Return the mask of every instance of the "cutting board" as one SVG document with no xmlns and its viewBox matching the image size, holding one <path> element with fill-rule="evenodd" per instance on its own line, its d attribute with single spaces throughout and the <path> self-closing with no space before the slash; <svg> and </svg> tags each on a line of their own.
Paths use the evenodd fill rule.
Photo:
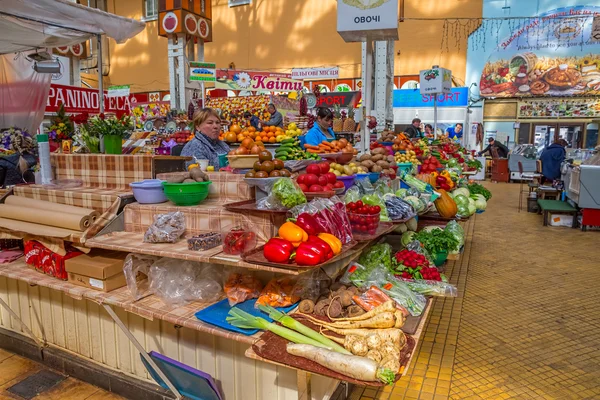
<svg viewBox="0 0 600 400">
<path fill-rule="evenodd" d="M 240 328 L 230 325 L 226 320 L 228 314 L 232 307 L 229 304 L 228 299 L 224 299 L 196 313 L 195 316 L 200 320 L 206 323 L 217 326 L 223 329 L 248 335 L 252 335 L 258 332 L 258 329 L 248 329 Z M 251 299 L 234 306 L 252 315 L 261 317 L 270 322 L 273 320 L 265 313 L 254 307 L 257 299 Z M 292 310 L 296 307 L 296 304 L 282 308 L 277 308 L 277 310 L 286 313 Z"/>
</svg>

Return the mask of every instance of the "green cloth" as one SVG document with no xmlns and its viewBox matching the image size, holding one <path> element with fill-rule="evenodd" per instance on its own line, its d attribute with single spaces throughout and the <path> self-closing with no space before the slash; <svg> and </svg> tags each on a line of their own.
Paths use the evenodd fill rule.
<svg viewBox="0 0 600 400">
<path fill-rule="evenodd" d="M 558 212 L 560 211 L 565 212 L 574 212 L 577 210 L 566 202 L 561 201 L 557 200 L 544 200 L 540 199 L 537 201 L 541 209 L 545 211 Z"/>
</svg>

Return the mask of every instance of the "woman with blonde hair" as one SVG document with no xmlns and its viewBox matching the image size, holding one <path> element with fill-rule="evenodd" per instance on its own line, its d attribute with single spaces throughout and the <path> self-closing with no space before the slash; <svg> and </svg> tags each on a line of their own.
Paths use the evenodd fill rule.
<svg viewBox="0 0 600 400">
<path fill-rule="evenodd" d="M 229 146 L 218 139 L 221 127 L 221 120 L 219 115 L 213 108 L 203 108 L 195 112 L 193 116 L 193 121 L 195 132 L 195 137 L 185 145 L 180 156 L 191 156 L 198 160 L 207 159 L 209 164 L 217 170 L 220 166 L 219 159 L 219 154 L 227 154 L 230 150 Z M 194 159 L 186 163 L 188 166 L 196 162 Z"/>
</svg>

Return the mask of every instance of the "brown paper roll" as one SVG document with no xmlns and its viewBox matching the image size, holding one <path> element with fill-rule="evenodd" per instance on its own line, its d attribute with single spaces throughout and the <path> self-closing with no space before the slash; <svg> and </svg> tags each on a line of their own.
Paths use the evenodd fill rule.
<svg viewBox="0 0 600 400">
<path fill-rule="evenodd" d="M 90 220 L 89 216 L 71 214 L 62 212 L 52 211 L 29 207 L 22 207 L 4 204 L 0 204 L 0 217 L 14 220 L 40 224 L 48 226 L 78 231 L 85 231 L 90 225 Z"/>
<path fill-rule="evenodd" d="M 42 225 L 21 221 L 3 218 L 0 218 L 0 227 L 8 229 L 12 231 L 21 232 L 29 234 L 50 237 L 63 238 L 68 239 L 72 235 L 80 235 L 81 232 L 59 228 Z"/>
<path fill-rule="evenodd" d="M 40 200 L 17 196 L 10 196 L 5 199 L 5 204 L 21 207 L 29 207 L 41 210 L 53 211 L 71 214 L 88 216 L 92 217 L 90 223 L 95 222 L 96 218 L 100 216 L 100 213 L 92 209 L 68 205 L 61 204 Z"/>
</svg>

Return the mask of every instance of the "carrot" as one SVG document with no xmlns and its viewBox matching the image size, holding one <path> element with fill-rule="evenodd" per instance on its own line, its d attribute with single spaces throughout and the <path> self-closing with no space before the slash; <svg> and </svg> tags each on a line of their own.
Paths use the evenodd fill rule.
<svg viewBox="0 0 600 400">
<path fill-rule="evenodd" d="M 310 153 L 317 154 L 321 153 L 321 151 L 320 150 L 312 149 L 307 149 L 306 151 Z"/>
<path fill-rule="evenodd" d="M 316 149 L 319 147 L 315 145 L 306 144 L 304 145 L 305 149 Z"/>
</svg>

